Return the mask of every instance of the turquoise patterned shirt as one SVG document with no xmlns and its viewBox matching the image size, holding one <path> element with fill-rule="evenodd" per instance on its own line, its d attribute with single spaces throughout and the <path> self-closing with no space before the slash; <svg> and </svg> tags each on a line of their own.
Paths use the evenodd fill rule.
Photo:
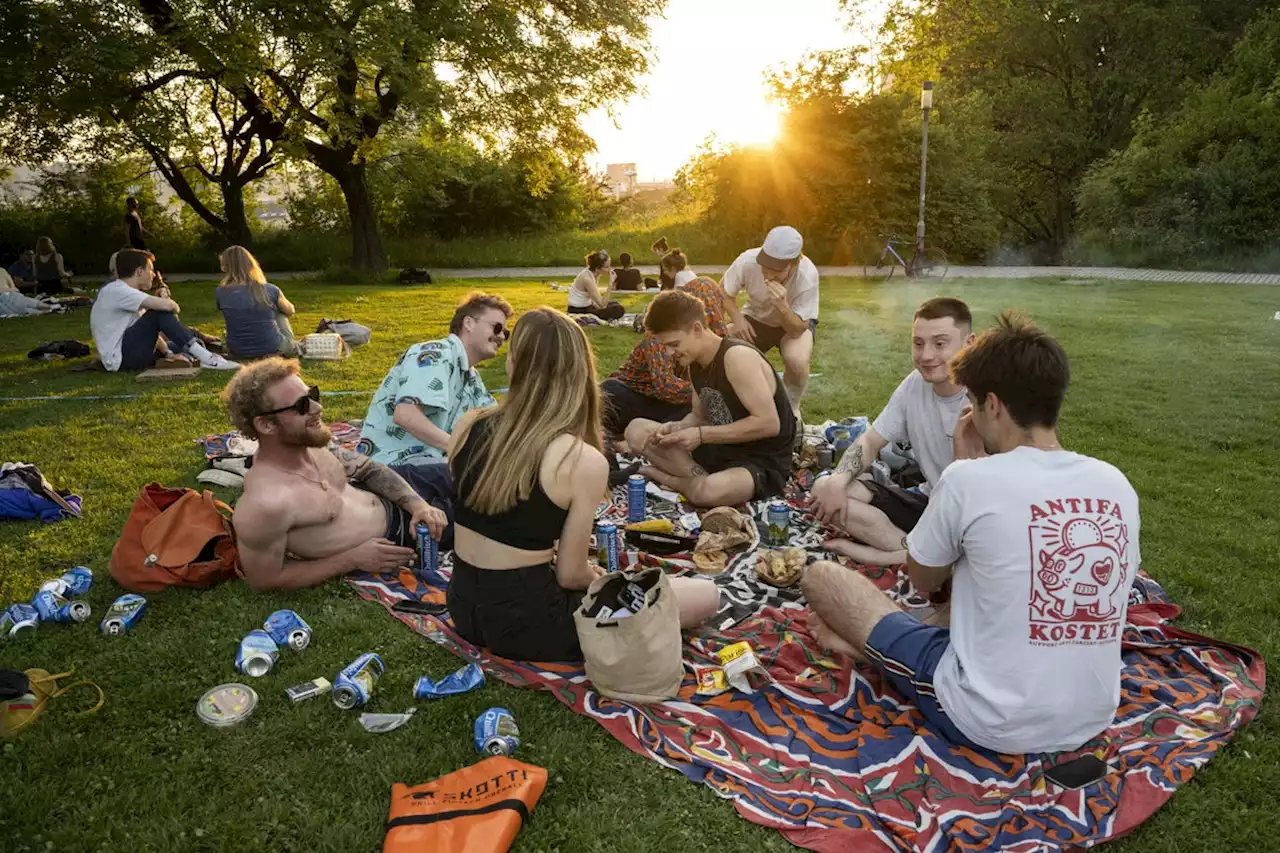
<svg viewBox="0 0 1280 853">
<path fill-rule="evenodd" d="M 463 414 L 472 409 L 495 405 L 496 401 L 489 393 L 477 371 L 470 367 L 463 344 L 457 336 L 450 334 L 446 339 L 415 344 L 403 354 L 379 386 L 368 409 L 361 432 L 358 450 L 380 463 L 389 465 L 423 461 L 441 461 L 445 456 L 444 451 L 424 443 L 393 421 L 396 405 L 407 403 L 417 404 L 432 424 L 449 433 Z"/>
</svg>

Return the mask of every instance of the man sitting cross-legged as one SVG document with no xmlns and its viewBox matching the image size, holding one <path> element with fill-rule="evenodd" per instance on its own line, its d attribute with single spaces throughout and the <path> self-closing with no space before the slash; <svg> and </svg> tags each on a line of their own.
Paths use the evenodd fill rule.
<svg viewBox="0 0 1280 853">
<path fill-rule="evenodd" d="M 231 420 L 241 432 L 260 443 L 252 467 L 246 472 L 244 490 L 232 516 L 240 559 L 248 585 L 255 590 L 299 588 L 314 585 L 351 570 L 388 571 L 413 563 L 416 524 L 425 522 L 436 539 L 443 537 L 448 520 L 444 512 L 430 505 L 398 473 L 357 452 L 326 450 L 331 434 L 322 417 L 318 386 L 308 386 L 298 375 L 298 363 L 274 357 L 248 365 L 229 382 L 221 395 Z"/>
<path fill-rule="evenodd" d="M 679 492 L 696 506 L 731 505 L 780 494 L 789 475 L 795 425 L 787 395 L 773 369 L 757 349 L 742 340 L 722 338 L 709 329 L 701 301 L 682 291 L 667 291 L 656 297 L 646 313 L 645 325 L 682 368 L 688 368 L 693 388 L 691 414 L 679 421 L 661 424 L 647 419 L 634 419 L 626 429 L 625 440 L 635 452 L 643 453 L 652 464 L 640 471 L 660 484 Z"/>
<path fill-rule="evenodd" d="M 964 388 L 954 383 L 948 373 L 948 361 L 973 339 L 971 312 L 965 303 L 955 298 L 933 298 L 920 305 L 914 316 L 912 331 L 912 356 L 916 369 L 901 382 L 873 424 L 843 455 L 834 473 L 817 481 L 812 492 L 812 510 L 818 518 L 857 541 L 839 538 L 828 541 L 824 547 L 866 564 L 895 565 L 905 561 L 904 537 L 915 526 L 929 501 L 931 490 L 953 459 L 981 455 L 981 445 L 972 440 L 972 430 L 956 432 L 957 422 L 967 405 Z M 888 441 L 909 442 L 926 481 L 918 490 L 907 490 L 894 485 L 882 485 L 872 481 L 867 473 Z"/>
<path fill-rule="evenodd" d="M 954 462 L 941 476 L 922 518 L 907 538 L 909 575 L 914 586 L 926 593 L 952 578 L 950 629 L 924 624 L 901 610 L 862 575 L 832 563 L 815 563 L 800 584 L 814 612 L 810 627 L 821 644 L 846 653 L 866 656 L 921 712 L 932 729 L 953 742 L 1009 753 L 1075 750 L 1110 725 L 1119 702 L 1122 632 L 1130 588 L 1140 565 L 1138 497 L 1123 474 L 1105 462 L 1061 449 L 1055 429 L 1069 377 L 1067 357 L 1056 341 L 1024 320 L 1006 315 L 952 361 L 953 382 L 968 387 L 973 427 L 991 456 Z"/>
</svg>

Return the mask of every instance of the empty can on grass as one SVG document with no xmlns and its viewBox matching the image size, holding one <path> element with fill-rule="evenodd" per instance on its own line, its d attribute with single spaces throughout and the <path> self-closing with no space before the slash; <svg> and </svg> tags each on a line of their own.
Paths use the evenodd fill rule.
<svg viewBox="0 0 1280 853">
<path fill-rule="evenodd" d="M 88 567 L 78 566 L 71 569 L 58 578 L 45 581 L 40 587 L 41 591 L 51 591 L 65 598 L 71 598 L 85 595 L 90 590 L 93 580 L 93 573 Z"/>
<path fill-rule="evenodd" d="M 22 603 L 14 603 L 0 614 L 0 639 L 16 637 L 21 632 L 33 630 L 39 623 L 39 615 L 35 608 L 28 604 Z"/>
<path fill-rule="evenodd" d="M 511 712 L 504 708 L 496 707 L 487 710 L 477 718 L 474 724 L 474 741 L 478 751 L 489 755 L 502 756 L 510 756 L 520 746 L 519 730 Z"/>
<path fill-rule="evenodd" d="M 312 634 L 312 628 L 294 611 L 285 609 L 277 611 L 271 614 L 264 624 L 264 629 L 278 646 L 291 648 L 297 651 L 304 650 L 309 644 Z"/>
<path fill-rule="evenodd" d="M 84 601 L 68 601 L 62 596 L 51 590 L 45 589 L 37 593 L 30 604 L 38 611 L 41 621 L 65 623 L 72 622 L 83 622 L 89 619 L 91 613 L 90 606 Z"/>
<path fill-rule="evenodd" d="M 251 677 L 261 677 L 270 671 L 279 656 L 279 648 L 270 634 L 263 630 L 255 630 L 248 633 L 240 642 L 237 650 L 236 661 L 237 670 Z"/>
<path fill-rule="evenodd" d="M 381 657 L 374 653 L 365 653 L 339 672 L 333 683 L 332 693 L 335 706 L 347 710 L 362 706 L 369 701 L 377 681 L 386 669 Z"/>
<path fill-rule="evenodd" d="M 125 594 L 116 599 L 109 608 L 100 624 L 101 631 L 109 636 L 120 636 L 131 630 L 137 623 L 145 611 L 147 601 L 143 596 L 135 594 Z"/>
</svg>

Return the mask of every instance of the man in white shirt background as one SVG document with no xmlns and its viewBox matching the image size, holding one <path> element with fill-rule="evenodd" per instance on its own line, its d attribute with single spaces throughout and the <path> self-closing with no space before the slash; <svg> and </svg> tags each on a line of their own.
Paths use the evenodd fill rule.
<svg viewBox="0 0 1280 853">
<path fill-rule="evenodd" d="M 198 338 L 178 320 L 179 305 L 172 299 L 148 295 L 154 276 L 153 255 L 143 250 L 130 249 L 120 251 L 116 257 L 117 278 L 102 286 L 95 298 L 90 317 L 92 335 L 104 368 L 110 372 L 143 370 L 151 368 L 159 356 L 169 353 L 168 346 L 195 357 L 201 366 L 214 369 L 238 369 L 240 365 L 206 349 Z"/>
<path fill-rule="evenodd" d="M 951 460 L 982 455 L 982 447 L 972 440 L 967 447 L 957 447 L 954 437 L 956 424 L 968 404 L 965 389 L 952 382 L 947 364 L 963 347 L 973 341 L 971 310 L 962 300 L 941 296 L 922 303 L 913 316 L 911 356 L 916 369 L 901 382 L 875 421 L 844 454 L 832 475 L 817 480 L 812 491 L 812 510 L 819 519 L 849 537 L 830 539 L 823 547 L 867 565 L 897 565 L 906 561 L 904 538 L 917 523 L 929 501 L 930 492 Z M 926 482 L 916 490 L 873 482 L 867 474 L 883 448 L 890 442 L 909 443 Z"/>
<path fill-rule="evenodd" d="M 1067 355 L 1053 338 L 1024 319 L 1006 314 L 951 362 L 952 382 L 966 387 L 972 408 L 956 429 L 979 439 L 990 456 L 953 462 L 942 474 L 922 518 L 907 538 L 909 576 L 915 588 L 926 593 L 952 579 L 951 628 L 928 625 L 907 614 L 863 576 L 833 563 L 816 563 L 807 570 L 801 584 L 813 611 L 809 627 L 819 643 L 846 654 L 865 655 L 921 711 L 930 729 L 950 741 L 1009 754 L 1067 751 L 1079 748 L 1111 725 L 1120 697 L 1121 641 L 1130 588 L 1140 566 L 1138 497 L 1124 475 L 1110 464 L 1062 449 L 1055 430 L 1069 378 Z"/>
<path fill-rule="evenodd" d="M 818 272 L 812 261 L 802 254 L 803 238 L 795 228 L 784 225 L 769 230 L 762 247 L 743 251 L 727 269 L 720 282 L 726 294 L 724 302 L 730 321 L 730 334 L 752 344 L 763 353 L 777 346 L 783 359 L 783 382 L 795 417 L 800 418 L 800 402 L 807 387 L 819 307 Z M 739 309 L 737 294 L 744 289 L 748 295 L 745 309 Z"/>
</svg>

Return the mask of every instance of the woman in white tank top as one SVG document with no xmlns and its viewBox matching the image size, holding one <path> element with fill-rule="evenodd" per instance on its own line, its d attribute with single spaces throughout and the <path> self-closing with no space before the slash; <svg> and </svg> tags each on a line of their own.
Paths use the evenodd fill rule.
<svg viewBox="0 0 1280 853">
<path fill-rule="evenodd" d="M 620 318 L 626 312 L 621 304 L 608 298 L 614 291 L 613 271 L 608 253 L 603 250 L 599 250 L 586 256 L 585 261 L 587 266 L 575 279 L 568 293 L 568 314 L 588 313 L 605 320 L 614 320 Z M 598 278 L 605 275 L 609 276 L 609 285 L 603 294 L 599 291 Z"/>
</svg>

